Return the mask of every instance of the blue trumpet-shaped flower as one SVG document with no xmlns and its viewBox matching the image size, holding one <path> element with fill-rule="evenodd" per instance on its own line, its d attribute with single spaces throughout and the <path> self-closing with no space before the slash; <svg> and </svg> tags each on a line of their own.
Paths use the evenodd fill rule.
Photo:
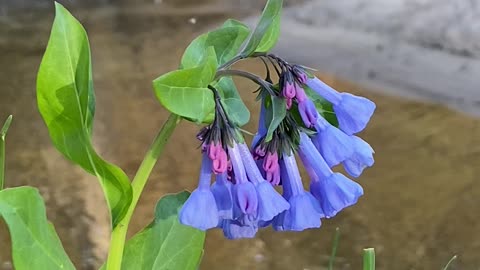
<svg viewBox="0 0 480 270">
<path fill-rule="evenodd" d="M 298 109 L 303 122 L 305 126 L 309 128 L 314 126 L 316 123 L 318 118 L 321 118 L 318 114 L 317 110 L 313 102 L 309 99 L 305 99 L 305 100 L 299 103 L 298 105 Z"/>
<path fill-rule="evenodd" d="M 244 165 L 238 148 L 238 144 L 236 142 L 233 147 L 228 147 L 228 152 L 232 163 L 234 179 L 234 184 L 232 190 L 232 194 L 234 206 L 233 211 L 233 218 L 239 221 L 243 225 L 248 225 L 254 223 L 257 217 L 258 203 L 258 199 L 254 185 L 248 180 Z"/>
<path fill-rule="evenodd" d="M 337 165 L 346 160 L 352 156 L 354 152 L 352 144 L 352 139 L 342 131 L 333 126 L 327 121 L 322 117 L 318 117 L 315 127 L 317 131 L 317 135 L 313 136 L 313 141 L 315 145 L 327 163 L 331 167 Z"/>
<path fill-rule="evenodd" d="M 295 159 L 293 155 L 284 154 L 281 162 L 281 172 L 284 191 L 284 196 L 288 201 L 290 205 L 290 208 L 273 219 L 273 229 L 281 231 L 302 231 L 309 228 L 319 228 L 321 225 L 321 219 L 324 215 L 318 203 L 312 195 L 304 190 L 301 179 Z"/>
<path fill-rule="evenodd" d="M 363 189 L 359 184 L 349 179 L 342 174 L 333 172 L 317 150 L 313 146 L 313 144 L 308 135 L 301 133 L 300 137 L 299 154 L 302 161 L 311 180 L 310 191 L 318 201 L 326 217 L 333 217 L 341 210 L 356 203 L 359 197 L 363 195 Z"/>
<path fill-rule="evenodd" d="M 348 174 L 354 177 L 359 177 L 363 171 L 366 167 L 370 167 L 373 165 L 374 161 L 373 155 L 374 151 L 370 145 L 366 142 L 360 138 L 356 136 L 351 136 L 352 143 L 353 147 L 353 153 L 351 157 L 343 162 L 343 165 Z"/>
<path fill-rule="evenodd" d="M 347 207 L 356 204 L 359 197 L 363 195 L 363 188 L 357 183 L 351 180 L 342 174 L 340 173 L 333 173 L 328 178 L 317 181 L 312 181 L 310 187 L 310 191 L 319 202 L 321 207 L 327 218 L 335 216 L 338 212 Z"/>
<path fill-rule="evenodd" d="M 210 189 L 210 185 L 212 170 L 212 161 L 206 154 L 202 154 L 202 164 L 200 174 L 198 187 L 191 194 L 181 209 L 179 215 L 179 219 L 182 224 L 194 227 L 204 231 L 217 226 L 219 221 L 218 209 L 217 208 L 215 198 Z"/>
<path fill-rule="evenodd" d="M 360 132 L 365 128 L 371 117 L 376 107 L 375 103 L 366 98 L 353 95 L 349 93 L 340 93 L 335 90 L 317 78 L 308 78 L 305 85 L 307 85 L 318 94 L 333 104 L 333 108 L 336 114 L 339 124 L 340 129 L 344 131 L 346 134 L 351 135 Z"/>
<path fill-rule="evenodd" d="M 216 181 L 212 184 L 211 189 L 215 199 L 220 219 L 233 219 L 233 203 L 231 191 L 232 189 L 232 183 L 227 180 L 227 173 L 223 173 L 216 176 Z"/>
<path fill-rule="evenodd" d="M 267 221 L 272 220 L 275 216 L 289 208 L 288 202 L 274 189 L 272 185 L 263 178 L 253 158 L 252 157 L 248 148 L 245 144 L 238 144 L 239 151 L 243 161 L 247 175 L 249 179 L 254 185 L 257 193 L 258 201 L 258 221 Z"/>
</svg>

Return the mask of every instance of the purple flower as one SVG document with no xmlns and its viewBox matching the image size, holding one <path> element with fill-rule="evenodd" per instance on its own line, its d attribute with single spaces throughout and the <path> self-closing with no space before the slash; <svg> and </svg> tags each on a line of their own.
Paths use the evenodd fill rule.
<svg viewBox="0 0 480 270">
<path fill-rule="evenodd" d="M 277 215 L 282 212 L 286 210 L 290 207 L 287 201 L 273 188 L 271 184 L 264 179 L 258 169 L 256 164 L 249 151 L 247 146 L 244 144 L 238 144 L 239 151 L 243 161 L 247 175 L 249 179 L 254 185 L 257 193 L 258 201 L 258 212 L 257 221 L 268 221 L 273 219 Z"/>
<path fill-rule="evenodd" d="M 179 219 L 181 223 L 204 231 L 208 229 L 216 227 L 219 221 L 219 217 L 217 208 L 215 198 L 210 189 L 210 185 L 212 170 L 212 162 L 206 154 L 202 154 L 202 164 L 200 174 L 198 187 L 191 194 L 181 209 L 179 215 Z"/>
<path fill-rule="evenodd" d="M 287 81 L 284 85 L 283 88 L 282 93 L 284 97 L 289 98 L 291 99 L 295 97 L 296 93 L 296 88 L 293 82 L 291 82 Z"/>
<path fill-rule="evenodd" d="M 280 168 L 278 160 L 278 155 L 275 151 L 275 153 L 267 153 L 265 158 L 264 159 L 262 167 L 265 172 L 266 178 L 266 180 L 272 184 L 273 185 L 279 185 L 280 181 Z"/>
<path fill-rule="evenodd" d="M 273 219 L 273 229 L 281 231 L 302 231 L 309 228 L 319 228 L 321 225 L 321 219 L 324 215 L 318 203 L 312 195 L 304 190 L 301 179 L 295 159 L 293 155 L 284 154 L 281 163 L 281 167 L 282 181 L 284 189 L 284 196 L 288 201 L 291 207 Z"/>
<path fill-rule="evenodd" d="M 370 145 L 366 142 L 360 138 L 356 136 L 351 136 L 353 147 L 354 152 L 352 156 L 348 159 L 343 162 L 343 165 L 348 174 L 354 177 L 359 177 L 363 171 L 366 167 L 370 167 L 373 165 L 374 161 L 373 155 L 374 151 Z"/>
<path fill-rule="evenodd" d="M 346 134 L 351 135 L 360 132 L 365 128 L 371 117 L 376 107 L 375 103 L 366 98 L 353 95 L 349 93 L 340 93 L 335 90 L 317 78 L 307 78 L 306 84 L 313 90 L 332 104 L 338 120 L 340 129 L 344 131 Z"/>
<path fill-rule="evenodd" d="M 233 218 L 239 221 L 242 225 L 250 224 L 255 221 L 257 217 L 258 199 L 254 185 L 250 182 L 248 180 L 243 162 L 238 148 L 238 144 L 235 142 L 233 147 L 228 147 L 228 150 L 233 169 L 234 179 L 234 184 L 232 190 L 232 195 L 234 204 L 233 213 Z"/>
<path fill-rule="evenodd" d="M 298 81 L 305 84 L 308 79 L 308 77 L 306 73 L 303 68 L 303 67 L 297 65 L 293 65 L 292 70 Z"/>
<path fill-rule="evenodd" d="M 215 174 L 219 174 L 224 173 L 227 169 L 228 165 L 228 161 L 227 154 L 224 149 L 220 142 L 216 143 L 213 142 L 208 145 L 208 155 L 209 157 L 212 161 L 212 169 Z"/>
<path fill-rule="evenodd" d="M 310 99 L 305 99 L 304 101 L 299 103 L 298 105 L 298 109 L 303 122 L 305 126 L 309 128 L 315 125 L 316 122 L 319 117 L 318 113 L 314 104 Z"/>
<path fill-rule="evenodd" d="M 212 184 L 211 189 L 215 199 L 218 212 L 220 219 L 233 219 L 233 203 L 231 191 L 232 187 L 232 183 L 227 180 L 227 173 L 226 173 L 216 175 L 216 181 Z"/>
<path fill-rule="evenodd" d="M 314 144 L 330 167 L 337 165 L 346 160 L 350 158 L 354 154 L 353 143 L 351 137 L 347 135 L 343 132 L 332 125 L 322 117 L 318 117 L 315 127 L 318 133 L 313 137 Z"/>
<path fill-rule="evenodd" d="M 359 184 L 351 180 L 339 173 L 335 173 L 331 170 L 318 151 L 313 146 L 313 144 L 307 134 L 301 133 L 299 152 L 301 159 L 311 180 L 310 191 L 318 201 L 326 217 L 333 217 L 341 210 L 356 203 L 359 197 L 363 195 L 363 189 Z"/>
<path fill-rule="evenodd" d="M 297 83 L 295 83 L 296 98 L 298 102 L 299 103 L 304 102 L 307 98 L 307 96 L 303 88 Z"/>
</svg>

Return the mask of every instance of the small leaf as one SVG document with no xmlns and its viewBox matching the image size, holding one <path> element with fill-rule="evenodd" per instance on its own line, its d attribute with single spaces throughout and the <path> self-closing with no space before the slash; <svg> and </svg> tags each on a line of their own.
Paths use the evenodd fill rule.
<svg viewBox="0 0 480 270">
<path fill-rule="evenodd" d="M 68 159 L 79 165 L 88 172 L 97 176 L 104 191 L 111 214 L 113 228 L 123 218 L 130 204 L 132 196 L 132 191 L 129 179 L 121 169 L 105 161 L 97 154 L 93 148 L 91 140 L 95 102 L 92 78 L 90 50 L 87 35 L 80 23 L 59 3 L 55 3 L 56 14 L 47 48 L 41 63 L 37 79 L 37 99 L 39 110 L 48 128 L 50 136 L 56 148 Z"/>
<path fill-rule="evenodd" d="M 249 122 L 250 117 L 250 113 L 248 109 L 241 98 L 235 85 L 231 77 L 223 77 L 218 83 L 213 86 L 219 91 L 221 98 L 222 103 L 227 112 L 230 121 L 231 121 L 239 127 L 244 125 Z"/>
<path fill-rule="evenodd" d="M 0 191 L 0 215 L 5 220 L 10 232 L 12 243 L 12 250 L 14 266 L 16 270 L 39 269 L 76 269 L 65 252 L 53 226 L 47 221 L 45 206 L 41 197 L 37 190 L 31 187 L 18 187 L 16 188 L 10 188 Z M 6 247 L 4 242 L 1 247 Z"/>
<path fill-rule="evenodd" d="M 173 71 L 163 75 L 153 81 L 153 85 L 157 97 L 163 106 L 171 112 L 197 122 L 202 122 L 207 115 L 214 111 L 214 100 L 212 91 L 206 87 L 214 80 L 217 66 L 217 62 L 215 52 L 213 47 L 209 47 L 200 64 L 193 68 L 178 70 Z"/>
<path fill-rule="evenodd" d="M 315 92 L 310 88 L 308 86 L 304 86 L 304 89 L 308 97 L 313 101 L 318 112 L 332 125 L 336 127 L 338 127 L 339 126 L 337 116 L 336 118 L 336 113 L 334 112 L 333 105 Z"/>
<path fill-rule="evenodd" d="M 178 211 L 189 196 L 189 192 L 182 192 L 177 194 L 167 195 L 158 202 L 155 211 L 155 220 L 147 227 L 136 235 L 126 243 L 122 268 L 126 270 L 141 270 L 145 269 L 160 270 L 197 270 L 203 251 L 203 247 L 205 236 L 205 232 L 180 224 L 178 220 Z"/>
<path fill-rule="evenodd" d="M 255 52 L 267 52 L 272 49 L 278 40 L 279 35 L 280 31 L 280 23 L 282 8 L 283 0 L 268 0 L 261 17 L 247 44 L 242 53 L 243 55 L 248 56 L 252 55 Z"/>
<path fill-rule="evenodd" d="M 270 102 L 266 106 L 266 115 L 267 123 L 269 123 L 268 126 L 267 134 L 265 138 L 265 142 L 271 141 L 273 133 L 284 119 L 286 115 L 286 102 L 284 98 L 275 96 L 272 96 Z"/>
<path fill-rule="evenodd" d="M 217 57 L 218 65 L 221 65 L 235 56 L 248 35 L 249 31 L 248 27 L 240 22 L 233 20 L 227 20 L 221 28 L 212 31 L 201 35 L 191 42 L 191 44 L 186 49 L 181 61 L 182 68 L 190 68 L 198 66 L 201 62 L 208 47 L 213 47 Z"/>
</svg>

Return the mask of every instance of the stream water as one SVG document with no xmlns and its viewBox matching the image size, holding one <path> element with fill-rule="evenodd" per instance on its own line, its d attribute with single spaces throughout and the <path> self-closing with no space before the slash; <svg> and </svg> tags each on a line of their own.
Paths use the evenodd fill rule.
<svg viewBox="0 0 480 270">
<path fill-rule="evenodd" d="M 376 150 L 376 164 L 359 179 L 365 190 L 365 195 L 357 204 L 330 220 L 325 220 L 322 228 L 298 233 L 279 233 L 268 230 L 260 232 L 255 239 L 233 241 L 225 240 L 219 231 L 208 232 L 205 254 L 201 269 L 317 270 L 326 268 L 335 227 L 341 228 L 341 238 L 335 269 L 360 269 L 362 248 L 375 246 L 377 253 L 378 269 L 441 269 L 454 254 L 460 255 L 452 269 L 480 269 L 480 221 L 479 217 L 480 186 L 477 182 L 480 172 L 480 121 L 441 107 L 373 94 L 354 85 L 321 74 L 319 75 L 338 89 L 365 95 L 377 103 L 378 109 L 369 126 L 362 135 Z M 77 5 L 71 10 L 87 29 L 92 49 L 94 82 L 97 99 L 97 109 L 94 131 L 94 142 L 101 155 L 123 168 L 131 176 L 135 173 L 149 144 L 167 116 L 167 112 L 156 102 L 150 82 L 159 75 L 177 67 L 183 50 L 195 36 L 229 17 L 239 18 L 258 12 L 262 5 L 251 0 L 239 4 L 234 1 L 165 1 L 132 5 L 132 1 L 120 1 L 114 5 L 107 1 Z M 97 269 L 105 258 L 109 237 L 109 222 L 101 191 L 96 179 L 68 162 L 54 149 L 36 107 L 35 90 L 36 72 L 46 45 L 54 11 L 47 0 L 36 8 L 18 10 L 13 4 L 4 6 L 0 21 L 0 120 L 13 113 L 14 119 L 7 141 L 7 186 L 31 185 L 39 188 L 46 201 L 48 216 L 56 228 L 68 253 L 79 269 Z M 200 158 L 195 134 L 200 127 L 184 121 L 177 129 L 153 173 L 133 219 L 130 231 L 137 232 L 152 219 L 154 205 L 163 194 L 194 188 L 197 180 Z M 12 269 L 6 226 L 0 223 L 0 270 Z M 251 92 L 255 86 L 239 80 L 239 86 L 254 116 L 258 110 Z M 258 63 L 240 65 L 246 69 L 263 72 Z M 253 120 L 246 130 L 254 130 L 256 125 Z"/>
</svg>

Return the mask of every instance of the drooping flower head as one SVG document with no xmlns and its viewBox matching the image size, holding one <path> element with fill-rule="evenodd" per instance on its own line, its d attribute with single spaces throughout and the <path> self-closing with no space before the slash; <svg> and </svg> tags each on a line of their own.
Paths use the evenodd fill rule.
<svg viewBox="0 0 480 270">
<path fill-rule="evenodd" d="M 226 237 L 230 238 L 253 237 L 258 228 L 258 223 L 272 220 L 275 216 L 289 208 L 287 201 L 273 189 L 272 185 L 264 179 L 249 149 L 245 144 L 243 139 L 238 130 L 229 120 L 218 97 L 216 103 L 215 119 L 212 124 L 202 129 L 197 137 L 202 141 L 202 150 L 205 162 L 211 167 L 202 167 L 202 175 L 205 174 L 198 187 L 192 194 L 183 207 L 180 213 L 189 213 L 189 220 L 186 215 L 180 215 L 180 220 L 183 224 L 192 226 L 203 230 L 215 227 L 221 227 Z M 208 214 L 212 217 L 207 226 L 198 222 L 191 222 L 190 219 L 203 221 L 206 211 L 197 211 L 199 206 L 207 206 L 211 206 Z M 209 194 L 208 199 L 203 201 L 199 198 L 193 197 L 197 190 L 201 190 Z M 216 174 L 216 180 L 210 188 L 211 173 Z"/>
<path fill-rule="evenodd" d="M 231 122 L 215 88 L 209 87 L 215 94 L 215 117 L 213 123 L 203 128 L 197 136 L 202 143 L 202 163 L 198 186 L 182 208 L 179 215 L 181 223 L 204 230 L 216 227 L 223 230 L 225 237 L 230 239 L 254 237 L 258 229 L 271 225 L 276 231 L 298 231 L 321 227 L 321 218 L 331 218 L 345 208 L 354 205 L 363 194 L 363 190 L 361 186 L 344 175 L 333 171 L 332 167 L 342 164 L 348 174 L 354 177 L 359 177 L 365 168 L 374 165 L 373 150 L 370 145 L 354 134 L 364 129 L 375 109 L 375 104 L 368 99 L 345 93 L 339 93 L 308 73 L 304 67 L 290 64 L 277 56 L 269 54 L 264 57 L 274 66 L 279 78 L 278 84 L 273 84 L 268 73 L 266 81 L 260 83 L 259 99 L 261 104 L 258 130 L 253 138 L 251 148 L 247 147 L 238 127 Z M 305 189 L 295 155 L 300 157 L 309 179 L 309 190 Z M 211 184 L 212 173 L 216 180 Z M 281 193 L 276 189 L 282 189 Z"/>
</svg>

